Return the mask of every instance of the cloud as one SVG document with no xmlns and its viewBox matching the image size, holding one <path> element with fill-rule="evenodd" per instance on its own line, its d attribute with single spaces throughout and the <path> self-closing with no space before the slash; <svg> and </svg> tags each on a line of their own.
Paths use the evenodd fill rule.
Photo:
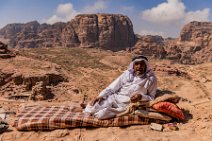
<svg viewBox="0 0 212 141">
<path fill-rule="evenodd" d="M 77 12 L 74 8 L 72 4 L 73 3 L 68 3 L 64 4 L 59 4 L 55 13 L 55 14 L 48 19 L 47 18 L 46 23 L 51 24 L 53 24 L 57 22 L 65 22 L 69 21 L 75 17 L 76 15 L 80 13 L 81 12 Z"/>
<path fill-rule="evenodd" d="M 83 13 L 97 13 L 99 11 L 103 10 L 107 8 L 107 5 L 105 1 L 96 1 L 93 5 L 89 5 L 85 6 L 82 10 Z"/>
<path fill-rule="evenodd" d="M 152 29 L 152 31 L 144 31 L 140 30 L 143 35 L 145 33 L 152 34 L 153 36 L 154 32 L 153 31 L 163 31 L 164 35 L 164 36 L 168 37 L 169 36 L 175 36 L 179 35 L 179 33 L 183 26 L 189 22 L 194 21 L 209 21 L 210 11 L 209 7 L 204 9 L 199 9 L 195 11 L 187 11 L 186 7 L 183 2 L 184 1 L 178 0 L 166 0 L 168 1 L 159 4 L 154 7 L 145 10 L 140 13 L 141 21 L 143 23 L 145 23 L 145 27 L 141 28 Z M 162 33 L 158 33 L 159 36 Z"/>
<path fill-rule="evenodd" d="M 53 15 L 53 16 L 46 20 L 46 23 L 50 24 L 54 24 L 54 23 L 62 21 L 63 20 L 56 15 Z"/>
<path fill-rule="evenodd" d="M 144 10 L 146 11 L 141 12 L 142 19 L 151 22 L 161 24 L 167 24 L 179 22 L 180 23 L 188 23 L 188 22 L 196 20 L 197 21 L 208 21 L 209 19 L 210 9 L 208 8 L 202 9 L 204 10 L 191 11 L 185 12 L 186 8 L 184 4 L 181 0 L 167 0 L 167 2 L 162 3 L 150 9 Z"/>
<path fill-rule="evenodd" d="M 184 23 L 188 23 L 192 21 L 209 21 L 210 9 L 208 8 L 206 8 L 202 10 L 193 11 L 189 11 L 191 12 L 186 13 L 184 20 Z"/>
<path fill-rule="evenodd" d="M 77 14 L 84 13 L 97 13 L 99 11 L 103 10 L 107 8 L 106 2 L 101 0 L 98 0 L 100 1 L 96 1 L 93 5 L 88 5 L 81 9 L 83 10 L 79 11 L 76 11 L 74 8 L 73 4 L 71 3 L 59 4 L 54 15 L 53 15 L 49 18 L 46 20 L 44 21 L 49 24 L 53 24 L 57 22 L 65 22 L 69 21 L 74 18 Z"/>
<path fill-rule="evenodd" d="M 179 20 L 183 18 L 185 14 L 185 5 L 180 1 L 182 0 L 167 0 L 167 2 L 162 3 L 155 7 L 146 10 L 141 13 L 142 17 L 144 20 L 156 23 L 163 23 L 161 24 L 168 22 L 173 22 Z"/>
</svg>

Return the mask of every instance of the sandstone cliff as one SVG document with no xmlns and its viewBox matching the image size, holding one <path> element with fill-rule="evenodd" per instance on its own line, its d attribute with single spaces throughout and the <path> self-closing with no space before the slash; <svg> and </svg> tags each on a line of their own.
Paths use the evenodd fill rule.
<svg viewBox="0 0 212 141">
<path fill-rule="evenodd" d="M 138 40 L 137 41 L 135 45 L 132 49 L 132 52 L 138 54 L 142 54 L 146 56 L 150 56 L 152 57 L 159 58 L 161 59 L 166 57 L 166 52 L 164 48 L 165 44 L 164 43 L 164 39 L 160 36 L 151 36 L 153 35 L 141 36 L 137 35 Z"/>
<path fill-rule="evenodd" d="M 178 62 L 185 64 L 197 64 L 205 62 L 212 62 L 212 22 L 192 22 L 184 26 L 180 34 L 179 38 L 175 39 L 167 38 L 169 39 L 164 39 L 160 36 L 151 36 L 149 35 L 145 36 L 135 35 L 133 29 L 132 23 L 128 17 L 118 14 L 80 14 L 82 15 L 77 15 L 74 19 L 67 23 L 56 23 L 52 25 L 44 24 L 40 24 L 36 21 L 31 22 L 24 24 L 10 24 L 6 26 L 0 30 L 0 38 L 8 39 L 10 40 L 8 44 L 9 47 L 29 47 L 31 48 L 38 47 L 94 47 L 109 50 L 117 51 L 121 50 L 128 49 L 134 53 L 141 54 L 148 56 L 159 58 L 164 58 L 171 59 Z"/>
<path fill-rule="evenodd" d="M 67 24 L 63 31 L 62 37 L 63 41 L 62 39 L 63 46 L 68 47 L 76 46 L 87 47 L 99 47 L 105 49 L 113 50 L 115 51 L 124 49 L 132 46 L 135 44 L 136 40 L 133 30 L 133 26 L 132 23 L 128 17 L 122 15 L 114 14 L 82 14 L 84 15 L 79 15 L 69 22 Z"/>
<path fill-rule="evenodd" d="M 178 39 L 174 40 L 168 40 L 167 39 L 165 48 L 168 54 L 167 58 L 175 59 L 180 61 L 181 63 L 186 64 L 197 64 L 205 62 L 212 62 L 212 23 L 210 22 L 192 22 L 186 25 L 185 25 L 181 31 L 180 36 Z"/>
<path fill-rule="evenodd" d="M 179 62 L 183 64 L 199 64 L 205 62 L 212 62 L 212 23 L 210 22 L 192 22 L 186 25 L 185 25 L 181 31 L 179 38 L 173 39 L 175 38 L 171 38 L 163 39 L 162 37 L 158 36 L 153 36 L 149 35 L 143 36 L 137 35 L 137 42 L 133 48 L 132 46 L 132 51 L 135 53 L 142 54 L 148 56 L 159 58 L 163 58 L 170 59 L 176 62 Z"/>
<path fill-rule="evenodd" d="M 6 26 L 0 30 L 0 37 L 8 39 L 10 39 L 8 46 L 11 47 L 21 47 L 19 48 L 26 47 L 32 48 L 35 47 L 46 47 L 57 46 L 61 46 L 61 37 L 60 37 L 63 27 L 64 29 L 65 24 L 63 23 L 56 23 L 52 25 L 43 24 L 39 24 L 37 21 L 33 21 L 25 24 L 10 24 Z"/>
<path fill-rule="evenodd" d="M 0 30 L 0 37 L 10 39 L 9 46 L 14 47 L 49 47 L 56 46 L 73 47 L 77 46 L 84 47 L 98 47 L 102 48 L 116 51 L 131 47 L 135 44 L 136 40 L 136 36 L 134 35 L 132 23 L 128 17 L 118 14 L 83 14 L 75 17 L 74 19 L 67 23 L 58 23 L 51 25 L 44 24 L 40 24 L 36 21 L 31 22 L 24 24 L 10 24 Z"/>
</svg>

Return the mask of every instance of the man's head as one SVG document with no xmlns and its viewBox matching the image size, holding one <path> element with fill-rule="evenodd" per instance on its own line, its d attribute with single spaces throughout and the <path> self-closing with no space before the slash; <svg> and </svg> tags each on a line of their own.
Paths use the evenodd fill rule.
<svg viewBox="0 0 212 141">
<path fill-rule="evenodd" d="M 147 68 L 146 64 L 144 60 L 137 60 L 139 61 L 135 61 L 133 65 L 133 68 L 136 75 L 141 75 L 145 73 L 146 72 L 146 68 Z"/>
<path fill-rule="evenodd" d="M 138 56 L 137 56 L 132 59 L 133 63 L 133 66 L 134 72 L 136 75 L 140 75 L 144 74 L 147 70 L 147 66 L 146 62 L 148 62 L 148 61 L 147 57 L 143 56 L 144 55 L 140 55 Z"/>
</svg>

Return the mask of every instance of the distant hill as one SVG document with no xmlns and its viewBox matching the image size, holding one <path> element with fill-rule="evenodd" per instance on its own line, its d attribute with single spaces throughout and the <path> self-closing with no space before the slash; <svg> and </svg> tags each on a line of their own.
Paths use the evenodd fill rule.
<svg viewBox="0 0 212 141">
<path fill-rule="evenodd" d="M 44 24 L 39 24 L 36 20 L 25 24 L 9 24 L 0 30 L 0 41 L 7 39 L 9 47 L 17 47 L 21 48 L 26 47 L 30 48 L 45 47 L 94 47 L 109 50 L 115 51 L 126 50 L 137 54 L 141 54 L 161 59 L 166 58 L 178 62 L 185 64 L 197 64 L 205 62 L 212 62 L 212 22 L 192 22 L 184 26 L 181 32 L 179 37 L 175 39 L 171 38 L 164 39 L 164 38 L 160 36 L 156 36 L 148 35 L 147 36 L 135 35 L 133 29 L 133 25 L 130 19 L 126 16 L 118 14 L 80 14 L 70 21 L 66 23 L 59 22 L 52 25 Z"/>
<path fill-rule="evenodd" d="M 67 23 L 56 23 L 52 25 L 44 24 L 39 24 L 36 20 L 25 24 L 10 24 L 6 26 L 0 30 L 0 38 L 10 38 L 9 47 L 28 47 L 32 48 L 37 47 L 56 47 L 60 46 L 67 47 L 74 47 L 78 46 L 83 47 L 98 47 L 102 48 L 116 51 L 131 47 L 135 44 L 136 40 L 136 36 L 134 35 L 132 23 L 128 17 L 123 15 L 117 14 L 80 14 L 82 15 L 77 15 L 74 19 Z"/>
</svg>

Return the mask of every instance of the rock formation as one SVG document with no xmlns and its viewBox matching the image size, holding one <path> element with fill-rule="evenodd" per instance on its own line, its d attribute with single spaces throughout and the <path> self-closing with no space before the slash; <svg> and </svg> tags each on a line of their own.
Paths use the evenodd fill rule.
<svg viewBox="0 0 212 141">
<path fill-rule="evenodd" d="M 0 69 L 0 86 L 2 86 L 6 84 L 7 83 L 12 80 L 11 77 L 13 74 L 13 72 L 5 72 Z"/>
<path fill-rule="evenodd" d="M 180 37 L 176 40 L 167 40 L 166 45 L 166 50 L 168 55 L 167 58 L 177 59 L 180 63 L 187 64 L 197 64 L 205 62 L 212 62 L 212 23 L 210 22 L 192 22 L 188 24 L 184 26 L 185 27 L 181 30 Z"/>
<path fill-rule="evenodd" d="M 6 26 L 0 30 L 0 36 L 3 38 L 8 39 L 10 40 L 8 46 L 13 47 L 21 47 L 19 48 L 26 47 L 32 48 L 37 47 L 50 47 L 54 46 L 55 47 L 60 46 L 62 45 L 61 40 L 61 32 L 65 25 L 65 23 L 56 23 L 52 25 L 44 24 L 40 24 L 36 21 L 34 21 L 24 24 L 10 24 Z"/>
<path fill-rule="evenodd" d="M 188 24 L 184 26 L 184 27 L 181 31 L 179 38 L 175 39 L 170 38 L 164 39 L 162 37 L 158 36 L 149 36 L 151 35 L 143 36 L 139 36 L 138 34 L 138 40 L 134 47 L 133 46 L 132 51 L 135 53 L 139 53 L 144 55 L 151 56 L 158 58 L 163 58 L 170 59 L 176 62 L 179 62 L 183 64 L 197 64 L 205 62 L 212 62 L 212 23 L 210 22 L 192 22 Z"/>
<path fill-rule="evenodd" d="M 7 45 L 3 44 L 5 43 L 0 42 L 0 58 L 9 58 L 17 56 L 14 54 L 16 53 L 11 52 L 13 51 L 8 50 Z"/>
<path fill-rule="evenodd" d="M 12 72 L 0 70 L 0 96 L 6 97 L 10 99 L 20 99 L 25 98 L 23 99 L 40 100 L 45 100 L 53 97 L 53 95 L 51 92 L 51 88 L 52 88 L 60 83 L 60 82 L 67 81 L 67 80 L 61 73 L 54 71 L 38 74 L 24 74 L 17 72 Z"/>
<path fill-rule="evenodd" d="M 127 16 L 116 14 L 83 14 L 75 17 L 74 19 L 67 23 L 57 23 L 52 25 L 42 24 L 41 25 L 36 21 L 31 22 L 24 24 L 10 24 L 6 26 L 0 30 L 0 36 L 3 38 L 10 39 L 9 46 L 14 47 L 55 47 L 59 46 L 70 47 L 74 47 L 78 46 L 83 47 L 99 47 L 105 49 L 117 51 L 117 50 L 121 50 L 126 48 L 131 47 L 135 44 L 136 40 L 136 36 L 134 35 L 132 22 L 130 20 Z"/>
<path fill-rule="evenodd" d="M 166 56 L 166 52 L 164 48 L 164 39 L 160 36 L 153 36 L 149 35 L 145 36 L 141 36 L 137 35 L 138 40 L 134 47 L 132 49 L 133 52 L 137 54 L 141 54 L 146 56 L 150 56 L 162 59 L 163 58 Z"/>
<path fill-rule="evenodd" d="M 53 86 L 58 84 L 59 82 L 66 81 L 65 79 L 60 73 L 56 72 L 49 72 L 49 73 L 34 75 L 36 74 L 21 75 L 23 74 L 15 73 L 12 77 L 12 81 L 13 79 L 14 84 L 19 85 L 23 85 L 25 86 L 25 90 L 28 91 L 33 89 L 31 88 L 37 84 L 35 83 L 42 82 L 45 86 L 49 85 L 47 86 L 53 85 Z"/>
<path fill-rule="evenodd" d="M 178 39 L 173 39 L 169 38 L 164 40 L 161 36 L 153 36 L 149 35 L 145 36 L 135 35 L 133 29 L 132 23 L 128 17 L 118 14 L 80 14 L 73 19 L 67 23 L 56 23 L 52 25 L 44 24 L 40 24 L 36 21 L 31 22 L 24 24 L 10 24 L 6 26 L 0 30 L 0 38 L 10 39 L 8 46 L 13 47 L 29 47 L 31 48 L 38 47 L 94 47 L 109 50 L 116 51 L 128 49 L 134 53 L 159 58 L 166 58 L 178 62 L 185 64 L 197 64 L 205 62 L 212 62 L 212 22 L 192 22 L 186 25 L 182 30 Z M 0 54 L 5 54 L 6 50 L 2 50 L 2 45 L 0 45 Z"/>
<path fill-rule="evenodd" d="M 30 98 L 32 100 L 44 100 L 49 99 L 47 98 L 51 96 L 50 91 L 42 81 L 41 82 L 37 82 L 36 85 L 32 87 L 32 94 Z"/>
<path fill-rule="evenodd" d="M 113 51 L 121 50 L 126 48 L 131 47 L 135 44 L 136 40 L 136 38 L 133 31 L 133 27 L 132 23 L 128 17 L 122 15 L 114 14 L 82 14 L 84 15 L 79 15 L 74 18 L 76 19 L 74 19 L 68 23 L 66 27 L 64 28 L 62 36 L 63 42 L 63 46 L 68 47 L 76 46 L 87 47 L 99 47 L 104 49 L 115 50 Z"/>
</svg>

